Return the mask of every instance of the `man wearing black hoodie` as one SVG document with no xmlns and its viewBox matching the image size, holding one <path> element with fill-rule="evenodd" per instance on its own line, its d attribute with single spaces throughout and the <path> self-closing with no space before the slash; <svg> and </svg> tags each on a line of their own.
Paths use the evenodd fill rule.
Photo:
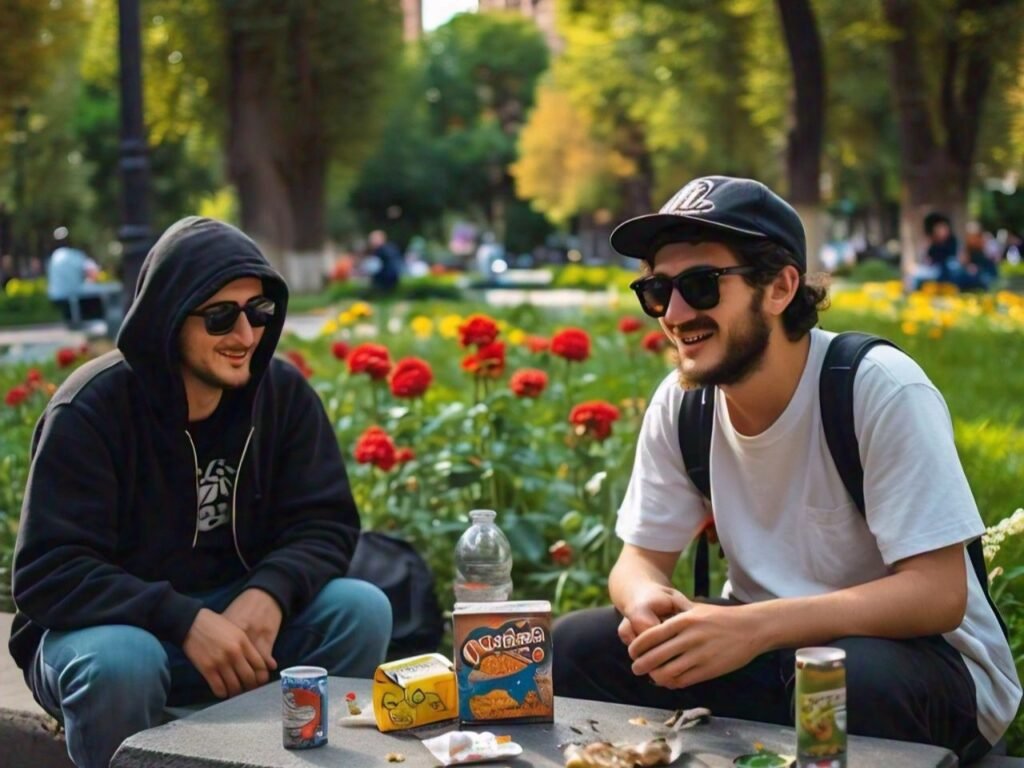
<svg viewBox="0 0 1024 768">
<path fill-rule="evenodd" d="M 382 592 L 366 582 L 345 578 L 361 525 L 336 439 L 318 397 L 293 366 L 272 357 L 283 327 L 288 297 L 286 285 L 249 238 L 225 223 L 190 216 L 167 229 L 143 264 L 136 297 L 118 337 L 117 349 L 82 366 L 57 390 L 36 428 L 14 565 L 15 618 L 9 648 L 40 704 L 65 723 L 69 755 L 78 766 L 106 766 L 124 737 L 162 722 L 164 707 L 232 696 L 267 682 L 276 669 L 295 664 L 324 665 L 332 675 L 369 676 L 384 656 L 391 629 L 391 608 Z"/>
</svg>

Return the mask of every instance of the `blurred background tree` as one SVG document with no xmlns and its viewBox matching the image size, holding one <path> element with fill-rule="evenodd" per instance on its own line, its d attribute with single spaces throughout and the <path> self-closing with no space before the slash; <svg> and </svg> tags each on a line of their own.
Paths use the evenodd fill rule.
<svg viewBox="0 0 1024 768">
<path fill-rule="evenodd" d="M 257 238 L 300 290 L 319 285 L 325 243 L 356 244 L 369 228 L 385 228 L 400 245 L 419 235 L 443 249 L 456 222 L 491 232 L 514 254 L 532 251 L 554 231 L 579 238 L 586 258 L 609 258 L 605 235 L 618 220 L 659 206 L 686 179 L 709 172 L 753 176 L 777 188 L 802 210 L 812 244 L 855 236 L 859 249 L 879 251 L 902 233 L 905 268 L 920 251 L 921 213 L 934 207 L 993 228 L 1024 229 L 1024 194 L 1016 189 L 1024 159 L 1024 17 L 1012 0 L 553 0 L 555 25 L 517 13 L 466 13 L 403 43 L 400 0 L 195 0 L 142 2 L 145 95 L 155 233 L 182 215 L 198 212 L 234 220 Z M 92 253 L 109 262 L 117 261 L 118 185 L 117 17 L 115 0 L 9 0 L 0 11 L 6 44 L 0 56 L 0 250 L 45 257 L 54 227 L 67 226 Z"/>
<path fill-rule="evenodd" d="M 518 135 L 534 102 L 535 83 L 548 66 L 548 49 L 538 29 L 525 18 L 503 14 L 487 15 L 465 14 L 456 17 L 409 51 L 403 71 L 403 97 L 394 104 L 378 149 L 365 166 L 353 191 L 353 203 L 368 226 L 382 226 L 397 232 L 402 243 L 415 233 L 438 233 L 445 210 L 474 219 L 514 249 L 529 250 L 531 235 L 546 233 L 544 221 L 530 215 L 528 206 L 515 197 L 509 166 L 516 160 Z M 519 225 L 509 229 L 510 219 Z"/>
</svg>

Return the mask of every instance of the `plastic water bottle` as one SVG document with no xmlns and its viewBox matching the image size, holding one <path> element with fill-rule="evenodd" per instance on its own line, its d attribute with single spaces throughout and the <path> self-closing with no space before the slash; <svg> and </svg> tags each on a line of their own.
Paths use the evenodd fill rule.
<svg viewBox="0 0 1024 768">
<path fill-rule="evenodd" d="M 472 523 L 458 541 L 455 553 L 456 575 L 454 589 L 457 602 L 490 602 L 508 600 L 512 591 L 511 571 L 512 567 L 512 557 L 511 548 L 507 538 L 494 521 L 496 514 L 494 510 L 477 509 L 470 512 Z"/>
</svg>

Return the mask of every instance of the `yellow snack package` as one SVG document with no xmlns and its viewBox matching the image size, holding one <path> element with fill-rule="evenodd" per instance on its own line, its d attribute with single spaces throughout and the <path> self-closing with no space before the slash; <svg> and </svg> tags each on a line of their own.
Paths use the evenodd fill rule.
<svg viewBox="0 0 1024 768">
<path fill-rule="evenodd" d="M 455 718 L 458 714 L 458 703 L 455 677 L 451 662 L 440 654 L 431 653 L 385 663 L 378 666 L 374 675 L 372 690 L 372 702 L 377 727 L 382 732 L 411 728 L 434 722 Z"/>
</svg>

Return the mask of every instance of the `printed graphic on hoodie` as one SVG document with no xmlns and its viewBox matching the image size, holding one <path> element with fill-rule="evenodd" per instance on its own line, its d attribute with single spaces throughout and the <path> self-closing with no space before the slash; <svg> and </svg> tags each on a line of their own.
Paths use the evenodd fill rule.
<svg viewBox="0 0 1024 768">
<path fill-rule="evenodd" d="M 199 474 L 198 515 L 198 529 L 201 534 L 211 531 L 229 522 L 231 518 L 231 503 L 236 471 L 225 459 L 215 459 L 210 461 L 205 471 Z"/>
</svg>

